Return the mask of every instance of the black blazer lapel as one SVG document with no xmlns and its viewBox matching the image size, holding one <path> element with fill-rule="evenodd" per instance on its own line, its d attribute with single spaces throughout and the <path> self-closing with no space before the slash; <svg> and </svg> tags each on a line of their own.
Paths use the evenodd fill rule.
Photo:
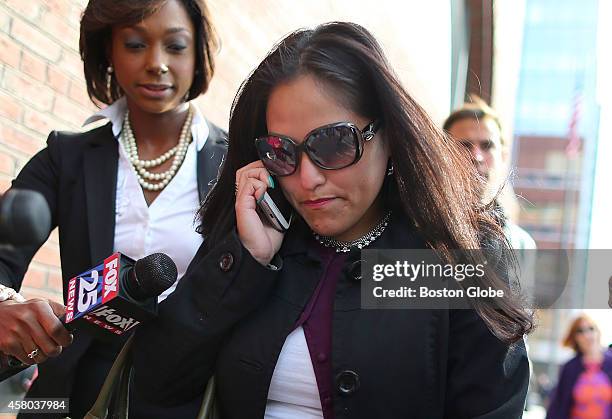
<svg viewBox="0 0 612 419">
<path fill-rule="evenodd" d="M 92 137 L 86 140 L 89 144 L 84 153 L 84 165 L 85 189 L 88 220 L 88 229 L 90 241 L 91 260 L 92 264 L 99 262 L 112 253 L 114 242 L 116 189 L 118 164 L 118 147 L 117 142 L 112 133 L 112 125 L 109 123 Z M 199 197 L 201 201 L 205 198 L 216 180 L 227 149 L 227 134 L 214 124 L 208 122 L 210 130 L 208 138 L 197 159 L 197 176 Z"/>
<path fill-rule="evenodd" d="M 209 136 L 202 149 L 198 152 L 197 165 L 197 177 L 199 197 L 201 203 L 205 199 L 210 189 L 216 181 L 227 150 L 227 144 L 228 138 L 227 133 L 209 121 L 207 121 L 209 128 Z"/>
<path fill-rule="evenodd" d="M 89 239 L 92 264 L 98 263 L 111 254 L 113 249 L 114 241 L 116 198 L 116 190 L 118 163 L 118 144 L 112 133 L 111 124 L 109 123 L 93 137 L 89 139 L 89 144 L 84 153 L 84 170 Z"/>
</svg>

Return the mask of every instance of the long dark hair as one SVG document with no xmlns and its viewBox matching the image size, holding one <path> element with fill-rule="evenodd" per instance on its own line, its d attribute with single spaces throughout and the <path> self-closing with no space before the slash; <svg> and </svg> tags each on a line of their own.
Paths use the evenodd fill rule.
<svg viewBox="0 0 612 419">
<path fill-rule="evenodd" d="M 480 205 L 475 170 L 454 142 L 435 126 L 425 112 L 405 90 L 391 69 L 379 44 L 365 28 L 353 23 L 333 22 L 318 26 L 313 30 L 299 30 L 285 37 L 267 56 L 240 87 L 232 106 L 229 130 L 229 150 L 218 181 L 200 210 L 200 231 L 211 248 L 235 228 L 234 193 L 235 171 L 258 158 L 254 145 L 254 138 L 266 133 L 266 107 L 271 91 L 278 85 L 305 74 L 311 75 L 331 89 L 343 104 L 356 113 L 372 119 L 381 119 L 383 126 L 382 138 L 387 142 L 394 165 L 394 174 L 383 188 L 387 188 L 387 205 L 398 208 L 414 225 L 430 246 L 451 261 L 453 249 L 478 249 L 486 237 L 497 238 L 507 246 L 502 230 L 491 214 Z M 532 317 L 516 302 L 507 298 L 495 307 L 475 301 L 474 307 L 494 334 L 506 341 L 515 341 L 532 328 Z"/>
<path fill-rule="evenodd" d="M 79 48 L 84 67 L 84 74 L 89 97 L 95 103 L 111 104 L 123 95 L 115 77 L 111 78 L 110 90 L 106 87 L 107 68 L 110 63 L 107 55 L 112 33 L 112 26 L 131 25 L 139 22 L 158 11 L 168 0 L 90 0 L 81 18 Z M 190 88 L 187 100 L 191 100 L 206 92 L 214 71 L 214 56 L 218 43 L 215 31 L 210 19 L 209 13 L 203 0 L 180 0 L 194 25 L 195 31 L 196 55 L 194 79 Z"/>
</svg>

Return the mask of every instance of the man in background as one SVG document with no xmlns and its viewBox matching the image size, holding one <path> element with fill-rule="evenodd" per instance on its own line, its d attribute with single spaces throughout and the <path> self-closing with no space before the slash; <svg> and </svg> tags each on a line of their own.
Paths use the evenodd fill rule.
<svg viewBox="0 0 612 419">
<path fill-rule="evenodd" d="M 508 144 L 503 138 L 501 124 L 494 110 L 478 97 L 472 97 L 472 103 L 466 103 L 460 108 L 452 112 L 445 121 L 443 126 L 444 130 L 463 145 L 470 153 L 472 160 L 478 171 L 485 181 L 485 185 L 481 194 L 483 202 L 489 202 L 493 199 L 497 200 L 494 205 L 499 205 L 502 212 L 503 209 L 498 201 L 499 192 L 507 177 L 510 156 Z M 508 219 L 506 214 L 504 229 L 507 237 L 514 249 L 536 249 L 535 241 L 526 231 Z"/>
</svg>

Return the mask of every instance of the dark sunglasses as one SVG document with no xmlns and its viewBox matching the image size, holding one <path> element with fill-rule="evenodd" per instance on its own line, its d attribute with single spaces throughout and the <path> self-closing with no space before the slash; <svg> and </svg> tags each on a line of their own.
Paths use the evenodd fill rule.
<svg viewBox="0 0 612 419">
<path fill-rule="evenodd" d="M 347 122 L 334 123 L 314 129 L 308 133 L 302 143 L 298 144 L 292 139 L 286 136 L 270 134 L 255 139 L 255 144 L 259 157 L 268 171 L 277 176 L 287 176 L 293 174 L 297 169 L 301 153 L 305 152 L 313 163 L 323 169 L 329 170 L 342 169 L 358 162 L 363 153 L 364 143 L 372 139 L 381 125 L 379 121 L 373 121 L 361 130 L 354 124 Z"/>
<path fill-rule="evenodd" d="M 592 326 L 588 326 L 590 327 L 578 328 L 575 330 L 576 334 L 582 334 L 588 332 L 594 332 L 595 330 L 596 329 Z"/>
</svg>

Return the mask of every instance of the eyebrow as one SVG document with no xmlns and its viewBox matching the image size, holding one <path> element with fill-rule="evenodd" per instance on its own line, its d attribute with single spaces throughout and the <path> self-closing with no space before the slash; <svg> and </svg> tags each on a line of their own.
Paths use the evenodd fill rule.
<svg viewBox="0 0 612 419">
<path fill-rule="evenodd" d="M 182 27 L 172 27 L 174 28 L 170 28 L 165 32 L 168 33 L 174 33 L 185 32 L 189 32 L 186 28 Z"/>
<path fill-rule="evenodd" d="M 165 34 L 171 34 L 183 32 L 188 33 L 190 32 L 185 28 L 183 27 L 171 27 L 171 28 L 166 29 Z M 142 33 L 147 32 L 147 31 L 144 27 L 139 24 L 135 24 L 137 25 L 127 26 L 124 28 L 128 29 L 132 29 Z"/>
</svg>

